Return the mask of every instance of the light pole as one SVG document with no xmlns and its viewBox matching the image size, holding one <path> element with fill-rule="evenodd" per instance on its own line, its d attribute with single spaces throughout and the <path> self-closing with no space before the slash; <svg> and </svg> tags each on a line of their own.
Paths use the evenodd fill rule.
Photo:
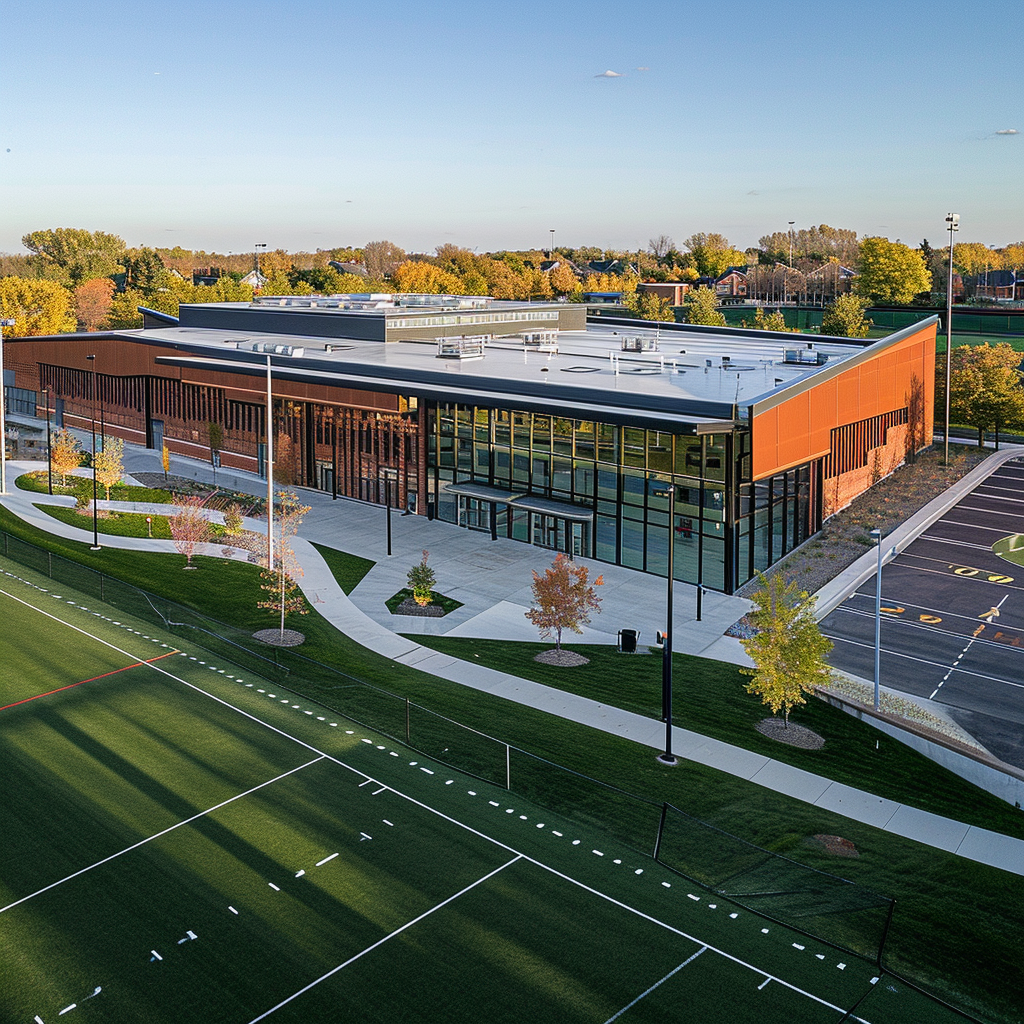
<svg viewBox="0 0 1024 1024">
<path fill-rule="evenodd" d="M 949 460 L 950 404 L 951 382 L 951 338 L 952 298 L 954 233 L 958 231 L 959 221 L 959 214 L 951 213 L 946 216 L 945 220 L 948 226 L 949 236 L 946 330 L 945 377 L 944 457 L 944 464 L 948 466 Z"/>
<path fill-rule="evenodd" d="M 871 537 L 875 540 L 877 547 L 877 565 L 875 611 L 874 675 L 874 708 L 877 712 L 880 708 L 880 635 L 881 613 L 881 587 L 882 565 L 883 558 L 881 544 L 882 535 L 881 530 L 876 528 L 870 531 Z"/>
<path fill-rule="evenodd" d="M 256 275 L 255 288 L 259 288 L 260 284 L 259 280 L 260 276 L 259 249 L 265 249 L 268 245 L 265 243 L 254 243 L 254 267 Z"/>
<path fill-rule="evenodd" d="M 555 229 L 549 229 L 550 233 L 550 258 L 553 262 L 554 258 L 554 241 Z"/>
<path fill-rule="evenodd" d="M 266 355 L 266 462 L 267 484 L 267 515 L 268 525 L 267 529 L 268 571 L 273 572 L 273 413 L 272 392 L 271 357 Z"/>
<path fill-rule="evenodd" d="M 41 388 L 45 397 L 46 413 L 47 447 L 48 471 L 48 493 L 52 496 L 52 459 L 51 436 L 50 411 L 49 398 L 50 388 Z"/>
<path fill-rule="evenodd" d="M 4 384 L 3 342 L 2 327 L 12 327 L 16 322 L 12 319 L 0 319 L 0 494 L 6 494 L 6 390 Z"/>
<path fill-rule="evenodd" d="M 391 483 L 397 479 L 398 471 L 392 467 L 385 467 L 379 470 L 384 483 L 385 494 L 387 555 L 392 556 L 391 492 Z"/>
<path fill-rule="evenodd" d="M 675 520 L 675 485 L 669 482 L 660 493 L 669 497 L 668 561 L 666 609 L 667 613 L 667 621 L 663 644 L 662 689 L 663 707 L 663 718 L 666 727 L 664 752 L 656 756 L 657 760 L 664 765 L 676 765 L 679 761 L 672 751 L 672 644 L 673 622 L 675 521 Z"/>
<path fill-rule="evenodd" d="M 100 547 L 98 540 L 97 479 L 96 472 L 96 387 L 95 354 L 86 355 L 86 359 L 92 363 L 91 374 L 92 407 L 91 428 L 91 455 L 93 486 L 93 500 L 92 504 L 94 535 L 91 550 L 98 551 Z"/>
</svg>

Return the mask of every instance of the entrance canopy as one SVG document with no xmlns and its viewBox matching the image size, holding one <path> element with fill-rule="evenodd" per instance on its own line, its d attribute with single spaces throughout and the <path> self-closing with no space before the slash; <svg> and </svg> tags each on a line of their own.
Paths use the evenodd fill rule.
<svg viewBox="0 0 1024 1024">
<path fill-rule="evenodd" d="M 575 521 L 592 521 L 594 517 L 593 509 L 584 506 L 528 494 L 516 494 L 505 489 L 468 481 L 444 485 L 446 491 L 477 500 L 505 504 L 514 508 Z"/>
</svg>

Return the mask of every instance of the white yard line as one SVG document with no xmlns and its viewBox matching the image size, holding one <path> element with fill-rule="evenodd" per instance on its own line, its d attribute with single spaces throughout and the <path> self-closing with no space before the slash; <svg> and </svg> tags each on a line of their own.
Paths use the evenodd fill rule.
<svg viewBox="0 0 1024 1024">
<path fill-rule="evenodd" d="M 611 1024 L 666 981 L 687 966 L 708 949 L 708 946 L 702 946 L 699 950 L 690 956 L 687 960 L 680 964 L 631 1002 L 616 1013 L 604 1023 Z"/>
<path fill-rule="evenodd" d="M 173 831 L 253 793 L 311 765 L 323 760 L 323 755 L 239 794 L 221 802 L 119 851 L 15 901 L 1 908 L 0 914 L 53 889 L 102 865 L 108 863 Z"/>
<path fill-rule="evenodd" d="M 411 927 L 522 859 L 522 855 L 518 855 L 428 910 L 330 970 L 252 1020 L 249 1024 L 256 1024 L 316 986 Z"/>
<path fill-rule="evenodd" d="M 494 845 L 515 855 L 513 859 L 491 873 L 492 875 L 502 870 L 510 864 L 521 859 L 533 864 L 538 867 L 615 905 L 658 926 L 708 949 L 739 965 L 749 969 L 763 977 L 768 977 L 797 994 L 802 995 L 830 1009 L 840 1013 L 845 1012 L 843 1008 L 830 1003 L 823 999 L 793 985 L 755 966 L 716 947 L 710 945 L 695 937 L 630 906 L 616 899 L 590 887 L 579 881 L 515 849 L 507 844 L 472 827 L 447 814 L 416 799 L 392 787 L 383 787 L 388 789 L 398 797 L 447 822 Z M 228 708 L 232 709 L 255 723 L 294 741 L 309 750 L 319 755 L 315 760 L 307 764 L 312 764 L 319 760 L 324 759 L 336 764 L 346 770 L 363 777 L 367 782 L 375 780 L 364 772 L 328 754 L 264 721 L 223 699 L 193 684 L 154 664 L 149 666 L 174 680 Z M 51 618 L 66 625 L 75 630 L 98 641 L 127 656 L 132 657 L 128 652 L 122 650 L 115 645 L 43 610 L 8 593 L 14 599 L 27 606 L 34 609 Z M 284 1001 L 253 1020 L 251 1024 L 261 1020 L 317 983 L 321 978 Z M 346 965 L 342 964 L 329 973 L 334 973 Z M 303 765 L 291 771 L 299 771 L 309 765 Z M 490 877 L 489 875 L 473 884 L 476 885 Z M 412 921 L 403 927 L 407 928 L 416 921 Z M 369 952 L 369 948 L 356 956 Z M 265 785 L 277 780 L 269 780 Z M 236 799 L 246 794 L 240 794 Z M 32 896 L 23 898 L 28 900 Z M 1 590 L 0 593 L 7 593 Z M 386 941 L 387 937 L 381 941 Z"/>
</svg>

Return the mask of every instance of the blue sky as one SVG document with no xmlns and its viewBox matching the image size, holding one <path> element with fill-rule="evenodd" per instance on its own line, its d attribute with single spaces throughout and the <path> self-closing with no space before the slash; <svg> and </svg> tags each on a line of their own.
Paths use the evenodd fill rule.
<svg viewBox="0 0 1024 1024">
<path fill-rule="evenodd" d="M 741 249 L 771 231 L 823 223 L 909 242 L 942 243 L 945 213 L 961 213 L 961 239 L 1001 245 L 1024 238 L 1024 125 L 1019 102 L 1024 3 L 980 0 L 968 8 L 945 0 L 696 3 L 522 0 L 508 4 L 461 0 L 355 5 L 328 2 L 216 4 L 97 0 L 1 0 L 3 50 L 0 69 L 0 251 L 19 253 L 24 232 L 58 225 L 116 232 L 129 243 L 239 252 L 258 242 L 295 251 L 388 238 L 412 252 L 451 242 L 480 250 L 546 246 L 554 227 L 556 244 L 635 248 L 664 232 L 679 242 L 695 231 L 720 231 Z"/>
</svg>

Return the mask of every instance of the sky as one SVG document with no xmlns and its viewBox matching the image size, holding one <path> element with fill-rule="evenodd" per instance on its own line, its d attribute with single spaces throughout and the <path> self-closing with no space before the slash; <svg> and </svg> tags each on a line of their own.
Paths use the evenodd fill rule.
<svg viewBox="0 0 1024 1024">
<path fill-rule="evenodd" d="M 733 0 L 729 3 L 576 0 L 392 0 L 387 4 L 344 4 L 330 0 L 220 4 L 142 0 L 0 0 L 0 252 L 22 253 L 21 236 L 37 228 L 76 227 L 116 233 L 129 244 L 243 253 L 259 243 L 293 252 L 389 239 L 409 251 L 428 252 L 447 242 L 482 251 L 534 248 L 556 245 L 638 249 L 662 233 L 679 243 L 695 232 L 719 232 L 743 249 L 767 233 L 824 223 L 906 242 L 943 244 L 947 211 L 961 213 L 960 240 L 999 246 L 1024 239 L 1024 121 L 1019 102 L 1024 3 L 981 0 L 967 8 L 950 0 L 861 0 L 857 3 Z"/>
</svg>

